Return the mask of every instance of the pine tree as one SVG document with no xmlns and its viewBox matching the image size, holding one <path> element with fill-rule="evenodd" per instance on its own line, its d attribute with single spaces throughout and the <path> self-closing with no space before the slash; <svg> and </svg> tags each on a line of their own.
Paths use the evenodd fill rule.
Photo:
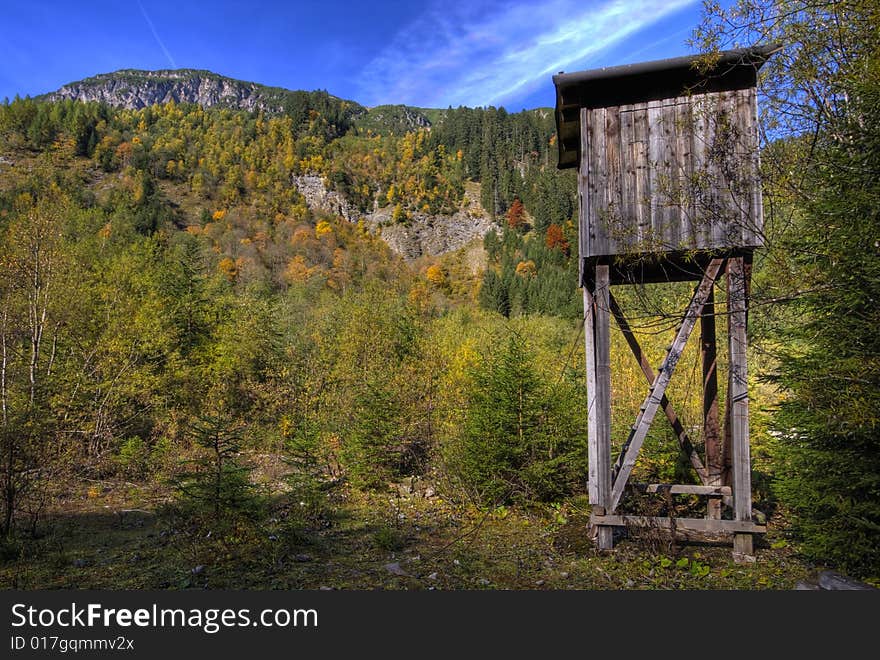
<svg viewBox="0 0 880 660">
<path fill-rule="evenodd" d="M 767 244 L 752 292 L 788 303 L 756 306 L 753 318 L 769 330 L 767 345 L 778 346 L 778 367 L 771 361 L 769 376 L 783 386 L 784 399 L 776 417 L 775 486 L 800 541 L 802 551 L 815 560 L 869 576 L 880 575 L 880 409 L 880 307 L 880 260 L 878 250 L 880 194 L 877 173 L 880 169 L 880 22 L 875 3 L 847 0 L 824 3 L 759 0 L 739 0 L 723 8 L 719 3 L 707 3 L 704 21 L 696 36 L 705 52 L 751 43 L 786 44 L 761 68 L 762 120 L 774 141 L 764 147 L 761 160 L 765 202 Z"/>
<path fill-rule="evenodd" d="M 783 357 L 780 380 L 790 393 L 777 420 L 780 427 L 779 460 L 777 491 L 793 510 L 795 526 L 804 541 L 803 549 L 815 559 L 829 560 L 859 574 L 880 575 L 880 414 L 880 288 L 880 252 L 876 238 L 880 235 L 880 186 L 876 174 L 880 169 L 880 67 L 875 59 L 863 82 L 852 86 L 853 115 L 825 146 L 823 175 L 817 183 L 821 191 L 808 206 L 799 238 L 804 271 L 815 274 L 808 294 L 797 303 L 799 322 L 788 329 L 788 350 Z"/>
<path fill-rule="evenodd" d="M 251 469 L 239 460 L 243 430 L 227 415 L 216 413 L 205 413 L 191 423 L 190 434 L 196 444 L 205 451 L 201 457 L 187 462 L 191 469 L 177 476 L 174 483 L 180 497 L 180 503 L 196 510 L 208 508 L 216 519 L 237 513 L 247 513 L 252 514 L 260 508 L 262 501 L 258 491 L 249 478 Z"/>
<path fill-rule="evenodd" d="M 493 269 L 489 268 L 485 272 L 479 295 L 479 302 L 484 309 L 494 311 L 508 318 L 511 310 L 509 293 L 502 278 L 497 275 Z"/>
<path fill-rule="evenodd" d="M 447 448 L 447 461 L 470 497 L 484 504 L 493 505 L 523 500 L 551 500 L 571 491 L 575 487 L 578 471 L 583 468 L 583 453 L 574 421 L 577 409 L 565 385 L 550 384 L 543 380 L 524 339 L 515 329 L 509 328 L 492 349 L 471 372 L 472 384 L 468 393 L 467 409 L 459 440 Z"/>
</svg>

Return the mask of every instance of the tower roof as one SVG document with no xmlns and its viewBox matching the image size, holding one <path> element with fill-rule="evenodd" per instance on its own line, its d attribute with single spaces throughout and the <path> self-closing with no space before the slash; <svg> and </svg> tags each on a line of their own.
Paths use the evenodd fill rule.
<svg viewBox="0 0 880 660">
<path fill-rule="evenodd" d="M 707 60 L 705 55 L 695 55 L 554 75 L 553 79 L 556 89 L 556 102 L 555 115 L 559 155 L 558 168 L 564 169 L 578 166 L 580 147 L 580 109 L 607 107 L 675 97 L 685 95 L 741 89 L 756 85 L 757 71 L 780 46 L 771 45 L 724 51 L 709 60 L 713 63 L 707 70 L 699 65 Z"/>
</svg>

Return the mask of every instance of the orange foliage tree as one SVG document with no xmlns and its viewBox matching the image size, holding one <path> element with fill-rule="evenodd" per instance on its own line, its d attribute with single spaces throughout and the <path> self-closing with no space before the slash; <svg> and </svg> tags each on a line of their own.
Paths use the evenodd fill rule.
<svg viewBox="0 0 880 660">
<path fill-rule="evenodd" d="M 507 212 L 507 218 L 508 226 L 513 229 L 520 229 L 524 227 L 525 223 L 525 210 L 523 205 L 519 198 L 516 197 Z"/>
<path fill-rule="evenodd" d="M 226 276 L 229 281 L 233 281 L 238 273 L 238 268 L 235 261 L 230 257 L 224 257 L 218 264 L 218 268 L 223 275 Z"/>
<path fill-rule="evenodd" d="M 442 286 L 446 280 L 446 275 L 442 266 L 438 264 L 433 264 L 426 269 L 426 279 L 436 286 Z"/>
<path fill-rule="evenodd" d="M 567 255 L 569 254 L 570 245 L 564 235 L 562 227 L 556 224 L 550 224 L 546 232 L 545 239 L 545 243 L 548 249 L 557 249 Z"/>
</svg>

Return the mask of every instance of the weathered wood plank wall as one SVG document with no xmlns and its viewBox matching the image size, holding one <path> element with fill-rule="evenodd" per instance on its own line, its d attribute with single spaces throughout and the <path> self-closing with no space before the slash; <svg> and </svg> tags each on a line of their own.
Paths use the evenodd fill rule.
<svg viewBox="0 0 880 660">
<path fill-rule="evenodd" d="M 608 107 L 581 109 L 581 203 L 580 252 L 582 258 L 612 255 L 760 247 L 763 243 L 761 233 L 763 224 L 758 168 L 755 89 L 751 88 Z"/>
</svg>

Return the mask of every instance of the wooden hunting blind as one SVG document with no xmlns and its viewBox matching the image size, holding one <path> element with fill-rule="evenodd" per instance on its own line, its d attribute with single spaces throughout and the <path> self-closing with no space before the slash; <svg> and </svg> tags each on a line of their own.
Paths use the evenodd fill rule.
<svg viewBox="0 0 880 660">
<path fill-rule="evenodd" d="M 756 84 L 758 69 L 776 49 L 767 47 L 723 52 L 710 61 L 696 56 L 556 75 L 556 120 L 560 169 L 578 167 L 580 284 L 584 292 L 585 332 L 588 397 L 589 493 L 593 511 L 591 520 L 600 548 L 611 548 L 614 526 L 649 526 L 687 532 L 733 533 L 735 555 L 752 554 L 752 534 L 766 530 L 752 520 L 746 360 L 746 323 L 752 251 L 762 245 L 763 218 L 758 155 Z M 699 282 L 663 361 L 655 371 L 646 358 L 629 323 L 610 290 L 610 286 L 689 280 Z M 618 457 L 612 461 L 611 424 L 610 317 L 614 317 L 645 376 L 648 391 Z M 629 477 L 657 411 L 662 409 L 701 484 L 628 484 Z M 703 395 L 702 439 L 705 452 L 702 458 L 665 393 L 688 337 L 700 322 Z M 707 519 L 619 515 L 618 506 L 627 487 L 646 492 L 709 496 Z M 719 422 L 714 290 L 721 276 L 726 274 L 729 368 L 724 430 Z M 732 519 L 722 519 L 722 501 L 732 505 Z"/>
</svg>

